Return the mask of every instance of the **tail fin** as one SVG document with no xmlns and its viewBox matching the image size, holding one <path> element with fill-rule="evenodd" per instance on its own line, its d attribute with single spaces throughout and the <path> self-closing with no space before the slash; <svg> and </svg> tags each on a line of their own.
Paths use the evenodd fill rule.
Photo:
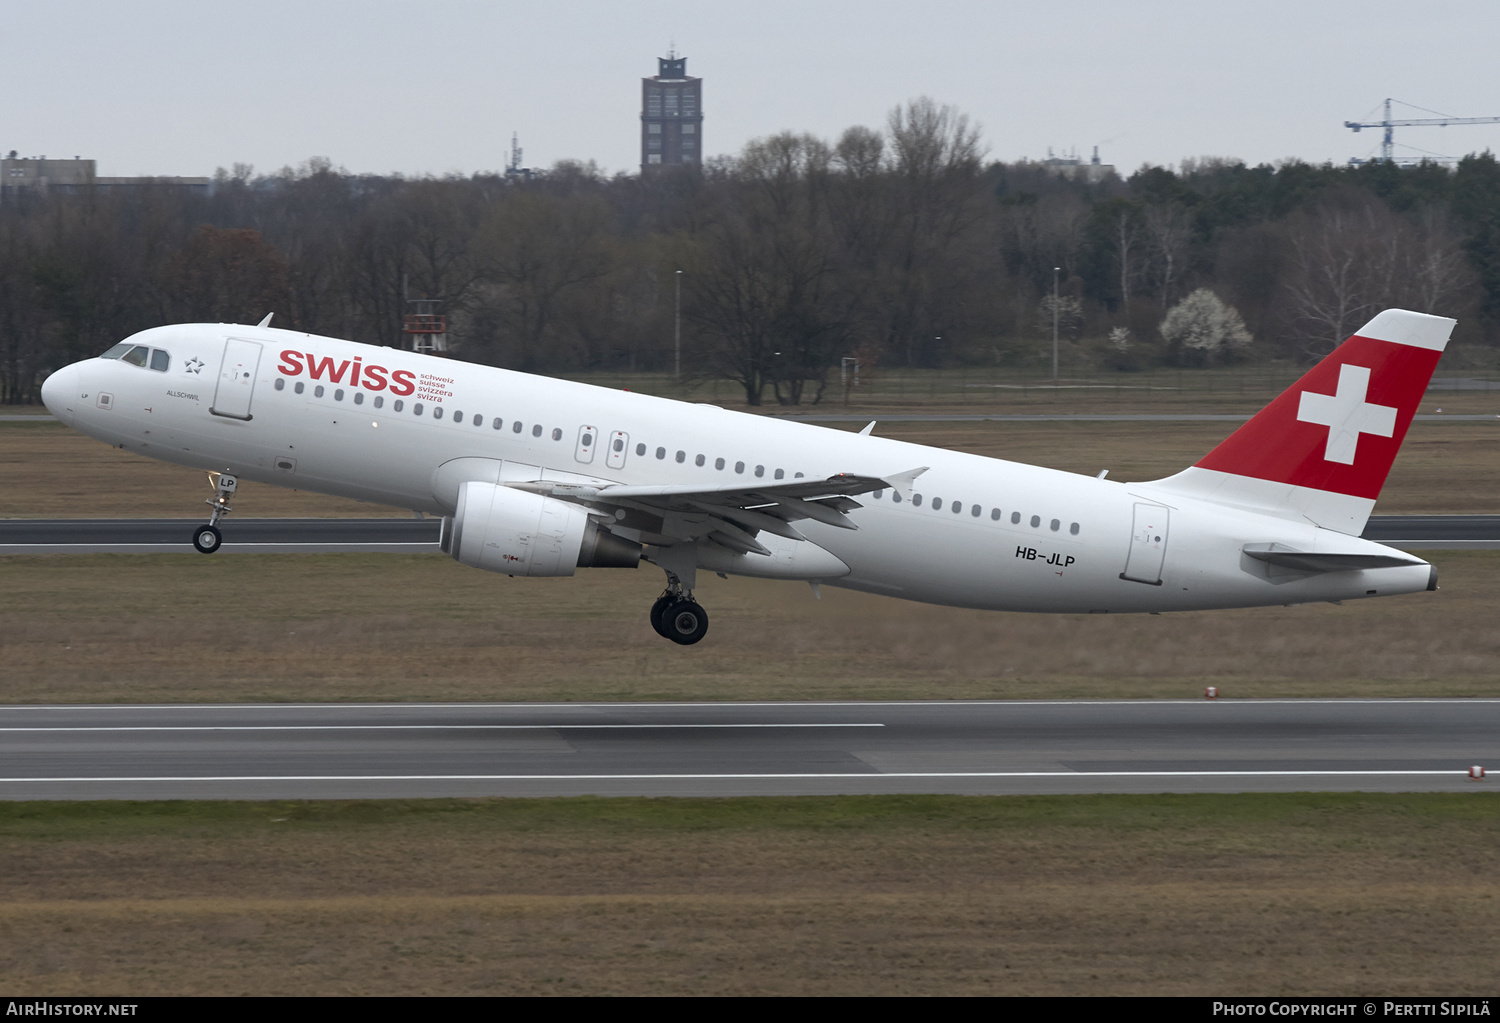
<svg viewBox="0 0 1500 1023">
<path fill-rule="evenodd" d="M 1304 518 L 1320 526 L 1355 535 L 1361 534 L 1454 326 L 1455 320 L 1402 310 L 1384 310 L 1194 466 L 1154 485 L 1234 505 Z"/>
</svg>

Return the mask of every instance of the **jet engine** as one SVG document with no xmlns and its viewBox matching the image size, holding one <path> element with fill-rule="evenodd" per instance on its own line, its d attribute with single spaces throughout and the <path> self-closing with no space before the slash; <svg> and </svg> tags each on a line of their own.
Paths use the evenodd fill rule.
<svg viewBox="0 0 1500 1023">
<path fill-rule="evenodd" d="M 583 508 L 558 500 L 492 483 L 466 482 L 460 487 L 455 513 L 444 532 L 444 547 L 460 564 L 515 576 L 573 576 L 576 567 L 637 567 L 643 548 L 599 527 Z"/>
</svg>

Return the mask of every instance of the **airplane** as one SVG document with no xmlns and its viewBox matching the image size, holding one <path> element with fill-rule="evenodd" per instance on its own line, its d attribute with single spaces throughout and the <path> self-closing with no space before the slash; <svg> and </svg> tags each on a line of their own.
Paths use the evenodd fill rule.
<svg viewBox="0 0 1500 1023">
<path fill-rule="evenodd" d="M 804 581 L 942 605 L 1025 612 L 1124 613 L 1299 604 L 1435 590 L 1436 569 L 1418 557 L 1359 537 L 1456 321 L 1394 308 L 1380 313 L 1196 464 L 1162 480 L 1122 482 L 880 438 L 869 427 L 854 433 L 283 329 L 226 324 L 174 324 L 137 332 L 97 357 L 65 366 L 45 379 L 41 397 L 54 416 L 90 437 L 154 458 L 208 471 L 215 488 L 209 520 L 192 532 L 195 549 L 211 555 L 223 541 L 218 527 L 241 478 L 442 515 L 441 549 L 462 564 L 511 576 L 572 576 L 579 567 L 636 568 L 644 560 L 666 572 L 666 588 L 651 607 L 650 623 L 661 636 L 687 646 L 705 637 L 709 617 L 694 596 L 698 572 Z"/>
</svg>

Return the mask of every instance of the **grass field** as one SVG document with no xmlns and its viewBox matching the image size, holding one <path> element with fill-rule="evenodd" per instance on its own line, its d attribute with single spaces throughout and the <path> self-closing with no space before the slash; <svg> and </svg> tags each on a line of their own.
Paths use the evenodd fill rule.
<svg viewBox="0 0 1500 1023">
<path fill-rule="evenodd" d="M 675 800 L 601 799 L 319 803 L 0 804 L 0 863 L 7 885 L 0 911 L 0 987 L 25 995 L 272 994 L 1204 994 L 1493 995 L 1493 949 L 1500 936 L 1500 806 L 1495 795 L 1305 795 Z"/>
<path fill-rule="evenodd" d="M 708 641 L 687 649 L 665 643 L 650 629 L 645 612 L 662 585 L 656 570 L 583 570 L 573 579 L 514 579 L 478 572 L 437 555 L 59 555 L 0 558 L 0 702 L 56 701 L 559 700 L 1103 697 L 1185 697 L 1213 683 L 1227 696 L 1500 696 L 1500 636 L 1493 613 L 1500 600 L 1500 552 L 1432 552 L 1443 582 L 1439 592 L 1327 605 L 1136 616 L 1022 615 L 941 608 L 824 587 L 821 602 L 803 584 L 705 576 L 698 592 L 713 620 Z"/>
</svg>

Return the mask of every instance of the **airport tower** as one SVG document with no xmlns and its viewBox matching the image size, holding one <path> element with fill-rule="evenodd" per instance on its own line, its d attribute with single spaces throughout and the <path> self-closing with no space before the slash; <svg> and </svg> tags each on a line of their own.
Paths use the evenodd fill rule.
<svg viewBox="0 0 1500 1023">
<path fill-rule="evenodd" d="M 700 164 L 702 151 L 702 126 L 701 79 L 688 77 L 686 73 L 686 58 L 677 56 L 674 48 L 667 57 L 658 59 L 658 76 L 642 79 L 641 148 L 642 173 L 661 166 Z"/>
</svg>

